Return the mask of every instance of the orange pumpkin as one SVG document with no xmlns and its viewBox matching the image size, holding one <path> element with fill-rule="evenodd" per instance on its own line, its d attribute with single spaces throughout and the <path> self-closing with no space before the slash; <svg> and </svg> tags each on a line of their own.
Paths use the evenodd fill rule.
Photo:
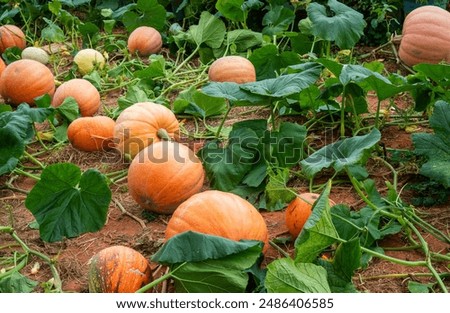
<svg viewBox="0 0 450 313">
<path fill-rule="evenodd" d="M 23 102 L 25 102 L 31 105 L 35 103 L 34 98 L 48 94 L 52 96 L 55 90 L 54 76 L 48 67 L 34 60 L 23 59 L 23 60 L 14 61 L 5 68 L 0 78 L 0 93 L 5 101 L 14 105 L 18 105 Z"/>
<path fill-rule="evenodd" d="M 113 147 L 113 140 L 115 121 L 107 116 L 96 116 L 92 117 L 80 117 L 71 122 L 67 130 L 67 135 L 70 142 L 74 148 L 84 151 L 100 151 L 109 149 Z"/>
<path fill-rule="evenodd" d="M 100 251 L 91 258 L 89 262 L 88 278 L 89 292 L 92 293 L 134 293 L 139 289 L 152 281 L 152 270 L 148 261 L 141 253 L 131 248 L 124 246 L 111 246 Z"/>
<path fill-rule="evenodd" d="M 14 25 L 2 25 L 4 26 L 0 26 L 0 53 L 2 53 L 8 48 L 13 47 L 17 47 L 20 49 L 24 49 L 26 46 L 26 41 L 25 36 L 22 30 L 18 27 Z"/>
<path fill-rule="evenodd" d="M 0 58 L 0 77 L 6 67 L 6 65 L 3 60 L 3 59 Z"/>
<path fill-rule="evenodd" d="M 116 121 L 114 133 L 117 149 L 124 155 L 129 155 L 132 159 L 144 148 L 153 143 L 161 140 L 156 133 L 161 129 L 165 130 L 171 138 L 178 139 L 179 123 L 174 113 L 165 106 L 151 102 L 136 103 L 122 111 Z"/>
<path fill-rule="evenodd" d="M 180 143 L 164 140 L 152 144 L 147 147 L 137 154 L 131 163 L 128 172 L 128 183 L 129 193 L 138 204 L 143 208 L 152 212 L 163 214 L 171 214 L 176 208 L 181 203 L 197 192 L 202 188 L 204 179 L 204 173 L 202 164 L 193 151 L 186 146 Z"/>
<path fill-rule="evenodd" d="M 312 208 L 316 200 L 318 199 L 320 195 L 316 193 L 302 193 L 289 203 L 285 212 L 285 219 L 289 232 L 294 239 L 297 238 L 302 229 L 312 212 Z M 330 207 L 336 204 L 333 200 L 329 199 Z"/>
<path fill-rule="evenodd" d="M 250 203 L 246 200 L 232 193 L 214 190 L 209 190 L 195 194 L 178 206 L 169 221 L 165 233 L 165 239 L 167 240 L 177 234 L 187 231 L 194 231 L 211 235 L 219 236 L 237 241 L 242 240 L 258 240 L 264 242 L 263 252 L 267 251 L 268 247 L 268 230 L 264 219 L 257 209 Z"/>
<path fill-rule="evenodd" d="M 60 85 L 56 90 L 53 97 L 52 104 L 53 107 L 59 107 L 67 97 L 73 97 L 76 101 L 79 107 L 80 114 L 84 117 L 88 116 L 92 116 L 97 113 L 101 104 L 100 95 L 98 91 L 92 83 L 85 79 L 76 78 L 67 81 Z"/>
<path fill-rule="evenodd" d="M 162 39 L 161 35 L 159 31 L 152 27 L 146 26 L 142 26 L 135 29 L 130 35 L 128 39 L 128 49 L 131 54 L 135 54 L 136 52 L 141 56 L 148 56 L 157 53 L 161 50 L 162 46 Z"/>
<path fill-rule="evenodd" d="M 406 16 L 403 25 L 402 36 L 398 52 L 401 60 L 407 65 L 412 66 L 421 63 L 430 63 L 435 64 L 443 61 L 450 62 L 450 12 L 437 6 L 426 5 L 416 8 Z"/>
<path fill-rule="evenodd" d="M 247 59 L 243 57 L 239 56 L 226 56 L 218 59 L 213 62 L 210 67 L 208 71 L 209 80 L 219 82 L 230 82 L 241 83 L 252 82 L 256 81 L 256 71 L 254 65 Z"/>
</svg>

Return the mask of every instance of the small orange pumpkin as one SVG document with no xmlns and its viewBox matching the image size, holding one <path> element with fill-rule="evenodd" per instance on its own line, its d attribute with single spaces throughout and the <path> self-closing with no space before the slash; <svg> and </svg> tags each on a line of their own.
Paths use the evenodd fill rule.
<svg viewBox="0 0 450 313">
<path fill-rule="evenodd" d="M 106 248 L 100 251 L 91 258 L 89 262 L 88 278 L 89 292 L 92 293 L 133 293 L 149 283 L 153 280 L 152 274 L 152 270 L 148 261 L 141 253 L 129 247 L 117 245 Z"/>
<path fill-rule="evenodd" d="M 0 53 L 2 53 L 8 48 L 13 47 L 17 47 L 20 49 L 24 49 L 26 46 L 26 42 L 25 35 L 22 30 L 18 27 L 14 25 L 4 25 L 0 27 Z"/>
<path fill-rule="evenodd" d="M 101 104 L 100 95 L 98 91 L 92 83 L 85 79 L 77 78 L 67 81 L 61 84 L 56 90 L 53 97 L 52 102 L 52 106 L 56 107 L 60 106 L 67 97 L 73 97 L 76 101 L 79 107 L 80 114 L 84 117 L 88 116 L 92 116 L 97 113 Z"/>
<path fill-rule="evenodd" d="M 134 104 L 122 111 L 116 121 L 114 133 L 117 149 L 124 155 L 129 155 L 132 159 L 144 148 L 153 143 L 161 140 L 157 134 L 160 129 L 165 130 L 171 138 L 178 139 L 179 123 L 174 113 L 169 109 L 163 105 L 151 102 L 141 102 Z"/>
<path fill-rule="evenodd" d="M 319 197 L 320 195 L 316 193 L 301 193 L 293 200 L 289 204 L 286 209 L 285 214 L 285 219 L 289 232 L 294 239 L 297 238 L 303 228 L 304 225 L 308 219 L 312 212 L 312 208 L 315 202 Z M 333 200 L 329 199 L 330 206 L 336 205 Z"/>
<path fill-rule="evenodd" d="M 161 50 L 162 46 L 162 39 L 161 35 L 159 31 L 152 27 L 146 26 L 141 26 L 132 31 L 128 39 L 128 49 L 131 54 L 135 54 L 136 52 L 141 56 L 148 56 L 157 53 Z"/>
<path fill-rule="evenodd" d="M 180 143 L 164 140 L 152 144 L 145 148 L 138 154 L 135 157 L 131 163 L 128 172 L 128 184 L 129 192 L 133 199 L 143 208 L 152 212 L 163 214 L 171 214 L 176 208 L 181 203 L 197 192 L 203 187 L 204 175 L 203 167 L 201 162 L 190 148 Z"/>
<path fill-rule="evenodd" d="M 237 241 L 242 240 L 258 240 L 264 242 L 263 252 L 267 251 L 269 244 L 269 239 L 267 226 L 264 219 L 257 209 L 250 203 L 246 200 L 232 193 L 214 190 L 209 190 L 195 194 L 178 206 L 169 221 L 165 233 L 165 239 L 167 240 L 177 234 L 187 231 L 194 231 L 206 234 L 219 236 Z"/>
<path fill-rule="evenodd" d="M 35 103 L 34 98 L 47 94 L 54 95 L 55 87 L 54 77 L 49 68 L 39 62 L 32 60 L 24 59 L 15 61 L 8 65 L 4 70 L 0 78 L 0 93 L 5 101 L 14 105 L 18 105 L 23 102 L 25 102 L 31 105 Z"/>
<path fill-rule="evenodd" d="M 416 8 L 406 16 L 403 24 L 402 35 L 398 52 L 401 60 L 407 65 L 412 66 L 421 63 L 428 63 L 435 64 L 443 61 L 450 62 L 450 12 L 437 6 L 427 5 Z"/>
<path fill-rule="evenodd" d="M 84 151 L 100 151 L 109 149 L 113 147 L 113 140 L 115 121 L 107 116 L 96 116 L 92 117 L 80 117 L 71 122 L 67 130 L 67 135 L 70 142 L 74 148 Z"/>
<path fill-rule="evenodd" d="M 247 59 L 243 57 L 239 56 L 224 56 L 214 61 L 211 65 L 208 71 L 209 80 L 219 82 L 228 82 L 243 83 L 252 82 L 256 81 L 256 71 L 254 65 Z"/>
</svg>

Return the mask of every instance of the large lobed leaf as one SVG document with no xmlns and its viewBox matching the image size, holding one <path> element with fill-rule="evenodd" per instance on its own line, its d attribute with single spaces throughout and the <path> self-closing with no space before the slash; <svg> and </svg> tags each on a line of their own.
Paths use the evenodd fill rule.
<svg viewBox="0 0 450 313">
<path fill-rule="evenodd" d="M 223 237 L 201 233 L 193 231 L 187 231 L 174 236 L 167 241 L 165 243 L 157 253 L 153 255 L 152 260 L 159 263 L 166 264 L 174 264 L 186 262 L 198 262 L 210 259 L 219 259 L 229 255 L 236 254 L 251 248 L 261 245 L 258 241 L 247 240 L 243 241 L 234 241 Z"/>
<path fill-rule="evenodd" d="M 50 165 L 41 173 L 41 179 L 33 188 L 27 197 L 25 204 L 34 216 L 38 222 L 41 239 L 48 242 L 53 242 L 68 238 L 76 237 L 85 232 L 94 232 L 100 230 L 106 222 L 107 213 L 111 197 L 111 193 L 105 177 L 101 173 L 94 169 L 90 169 L 82 173 L 80 169 L 75 165 L 70 163 L 59 163 Z"/>
<path fill-rule="evenodd" d="M 203 10 L 200 17 L 199 24 L 197 25 L 193 25 L 189 28 L 189 32 L 191 35 L 196 45 L 199 46 L 204 43 L 205 44 L 212 48 L 220 48 L 222 44 L 225 37 L 226 31 L 225 24 L 219 19 L 210 13 Z"/>
<path fill-rule="evenodd" d="M 328 2 L 324 5 L 314 2 L 310 3 L 307 8 L 307 13 L 312 23 L 312 34 L 328 41 L 334 41 L 340 49 L 349 49 L 353 47 L 364 33 L 363 33 L 366 23 L 362 14 L 347 6 L 335 0 L 328 0 Z M 331 11 L 331 14 L 327 13 Z"/>
<path fill-rule="evenodd" d="M 323 259 L 319 259 L 317 262 L 327 270 L 327 278 L 331 291 L 336 293 L 351 292 L 357 292 L 352 280 L 354 273 L 361 265 L 361 251 L 359 241 L 356 237 L 355 239 L 341 243 L 336 250 L 334 257 L 331 261 Z"/>
<path fill-rule="evenodd" d="M 434 111 L 430 119 L 430 126 L 434 129 L 434 134 L 424 133 L 417 133 L 412 135 L 412 138 L 415 148 L 414 152 L 419 155 L 423 155 L 427 158 L 427 162 L 423 164 L 419 173 L 440 183 L 446 188 L 450 188 L 450 136 L 450 104 L 441 100 L 435 103 Z"/>
<path fill-rule="evenodd" d="M 5 111 L 0 113 L 0 140 L 1 144 L 0 149 L 0 175 L 11 172 L 15 168 L 24 152 L 26 145 L 33 138 L 34 131 L 32 126 L 34 122 L 42 122 L 55 110 L 52 108 L 30 108 L 28 104 L 24 103 L 19 105 L 16 111 Z"/>
<path fill-rule="evenodd" d="M 191 231 L 187 231 L 170 238 L 153 257 L 152 260 L 163 264 L 169 265 L 171 269 L 171 274 L 175 281 L 175 287 L 177 292 L 203 292 L 213 293 L 236 292 L 244 292 L 249 282 L 249 275 L 248 270 L 258 262 L 262 249 L 262 243 L 258 241 L 245 240 L 241 241 L 235 241 L 225 238 Z"/>
<path fill-rule="evenodd" d="M 327 293 L 331 292 L 330 288 L 327 281 L 327 273 L 325 269 L 320 266 L 310 263 L 297 263 L 293 260 L 289 258 L 283 258 L 271 262 L 267 267 L 268 271 L 266 277 L 265 286 L 269 293 Z"/>
<path fill-rule="evenodd" d="M 349 166 L 363 163 L 366 160 L 368 151 L 381 139 L 381 135 L 378 129 L 374 128 L 371 132 L 365 135 L 347 138 L 328 145 L 318 150 L 305 159 L 300 162 L 304 173 L 307 177 L 312 178 L 323 169 L 333 167 L 336 172 L 339 172 Z"/>
<path fill-rule="evenodd" d="M 289 169 L 298 164 L 303 157 L 304 145 L 306 134 L 306 129 L 303 125 L 287 122 L 281 123 L 279 129 L 275 131 L 268 130 L 267 120 L 249 120 L 240 122 L 234 124 L 229 136 L 227 144 L 223 147 L 221 142 L 217 141 L 208 142 L 199 152 L 199 156 L 202 161 L 211 186 L 215 189 L 236 193 L 247 199 L 254 197 L 254 202 L 266 188 L 265 199 L 257 206 L 272 210 L 281 209 L 285 203 L 279 202 L 289 198 L 284 195 L 280 197 L 274 197 L 273 188 L 280 188 L 279 178 L 286 183 L 288 177 L 279 176 L 275 173 L 269 178 L 271 169 L 276 169 L 277 173 L 282 174 L 283 169 Z"/>
</svg>

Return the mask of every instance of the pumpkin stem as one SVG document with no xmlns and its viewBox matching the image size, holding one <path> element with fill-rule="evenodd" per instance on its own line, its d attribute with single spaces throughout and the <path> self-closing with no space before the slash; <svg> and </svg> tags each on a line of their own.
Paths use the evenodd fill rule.
<svg viewBox="0 0 450 313">
<path fill-rule="evenodd" d="M 161 128 L 157 130 L 157 134 L 158 138 L 162 139 L 161 140 L 169 141 L 173 140 L 172 139 L 168 133 L 166 129 Z"/>
</svg>

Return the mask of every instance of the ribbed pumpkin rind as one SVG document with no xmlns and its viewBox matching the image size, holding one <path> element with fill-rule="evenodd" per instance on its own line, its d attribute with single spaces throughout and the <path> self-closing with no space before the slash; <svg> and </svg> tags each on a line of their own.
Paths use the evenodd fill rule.
<svg viewBox="0 0 450 313">
<path fill-rule="evenodd" d="M 141 56 L 148 56 L 160 52 L 162 45 L 162 39 L 161 35 L 158 30 L 152 27 L 146 26 L 142 26 L 135 29 L 130 35 L 127 43 L 130 54 L 135 54 L 136 52 Z"/>
<path fill-rule="evenodd" d="M 128 186 L 129 192 L 133 199 L 144 209 L 153 212 L 161 214 L 171 214 L 178 206 L 182 202 L 201 190 L 204 180 L 204 170 L 201 162 L 195 155 L 193 151 L 186 146 L 180 143 L 167 141 L 159 141 L 145 148 L 135 157 L 130 165 L 128 173 Z"/>
<path fill-rule="evenodd" d="M 139 289 L 152 281 L 152 271 L 149 263 L 145 257 L 137 251 L 131 248 L 123 246 L 111 246 L 100 251 L 92 257 L 89 262 L 88 277 L 89 293 L 133 293 Z"/>
<path fill-rule="evenodd" d="M 0 53 L 3 53 L 7 48 L 12 47 L 17 47 L 20 49 L 24 49 L 26 46 L 25 34 L 23 32 L 20 28 L 14 25 L 2 25 L 4 26 L 0 26 Z"/>
<path fill-rule="evenodd" d="M 269 238 L 267 226 L 264 219 L 257 209 L 250 203 L 246 200 L 232 193 L 213 190 L 208 190 L 194 195 L 178 206 L 172 215 L 166 228 L 165 239 L 167 240 L 175 235 L 189 230 L 207 234 L 219 236 L 237 241 L 242 239 L 251 240 L 258 240 L 264 242 L 263 252 L 267 251 Z"/>
<path fill-rule="evenodd" d="M 210 67 L 208 71 L 208 76 L 210 81 L 221 82 L 230 82 L 241 83 L 252 82 L 256 81 L 256 71 L 254 65 L 247 59 L 243 57 L 239 56 L 226 56 L 218 59 L 213 62 Z"/>
<path fill-rule="evenodd" d="M 61 105 L 67 97 L 73 97 L 77 103 L 79 107 L 80 114 L 84 117 L 91 116 L 98 112 L 101 104 L 100 94 L 96 88 L 92 83 L 85 79 L 79 78 L 75 78 L 65 82 L 58 87 L 55 92 L 52 101 L 52 106 L 57 107 Z"/>
<path fill-rule="evenodd" d="M 96 116 L 92 117 L 80 117 L 69 124 L 67 131 L 68 138 L 73 147 L 79 150 L 89 152 L 107 150 L 113 147 L 113 141 L 115 122 L 114 120 L 106 116 Z"/>
<path fill-rule="evenodd" d="M 443 61 L 450 62 L 450 12 L 435 6 L 422 6 L 409 13 L 405 19 L 403 26 L 402 37 L 398 51 L 400 59 L 407 65 L 412 66 L 421 63 L 428 63 L 435 64 Z"/>
<path fill-rule="evenodd" d="M 177 141 L 179 130 L 179 123 L 174 113 L 165 106 L 151 102 L 136 103 L 122 111 L 116 121 L 114 133 L 117 148 L 122 155 L 126 154 L 133 158 L 143 149 L 153 143 L 161 141 L 156 132 L 160 129 L 166 130 L 169 136 Z"/>
<path fill-rule="evenodd" d="M 55 86 L 54 77 L 49 68 L 39 62 L 32 60 L 23 59 L 23 60 L 14 61 L 5 68 L 0 78 L 0 93 L 5 101 L 14 105 L 18 105 L 23 102 L 25 102 L 31 105 L 35 103 L 34 99 L 45 94 L 53 95 L 55 91 Z"/>
</svg>

